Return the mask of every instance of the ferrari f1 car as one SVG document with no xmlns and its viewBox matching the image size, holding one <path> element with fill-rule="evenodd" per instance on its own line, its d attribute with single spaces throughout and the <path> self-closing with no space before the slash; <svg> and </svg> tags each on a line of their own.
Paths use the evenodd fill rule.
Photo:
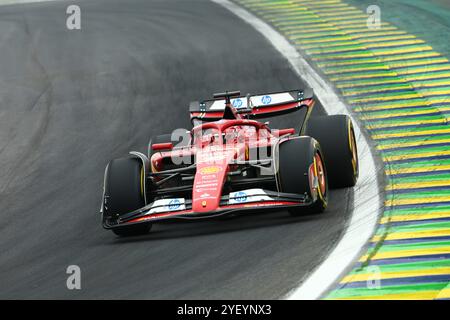
<svg viewBox="0 0 450 320">
<path fill-rule="evenodd" d="M 232 213 L 243 213 L 252 211 L 285 208 L 293 215 L 322 212 L 326 209 L 328 200 L 328 188 L 354 187 L 358 177 L 358 155 L 352 120 L 347 115 L 334 115 L 310 117 L 315 101 L 311 89 L 242 96 L 238 91 L 215 94 L 214 99 L 191 103 L 189 110 L 193 127 L 181 141 L 173 134 L 160 135 L 151 139 L 148 148 L 148 153 L 131 152 L 128 157 L 113 160 L 106 166 L 101 211 L 103 227 L 121 236 L 149 233 L 153 222 L 170 219 L 197 219 L 217 217 Z M 303 119 L 296 128 L 272 129 L 268 124 L 257 119 L 298 111 L 305 110 Z"/>
</svg>

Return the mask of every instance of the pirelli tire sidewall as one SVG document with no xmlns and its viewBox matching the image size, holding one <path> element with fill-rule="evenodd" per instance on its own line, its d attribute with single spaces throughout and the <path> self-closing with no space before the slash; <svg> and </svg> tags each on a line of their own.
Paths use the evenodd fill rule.
<svg viewBox="0 0 450 320">
<path fill-rule="evenodd" d="M 328 200 L 328 186 L 325 162 L 323 161 L 322 152 L 320 145 L 316 140 L 310 137 L 296 137 L 281 142 L 276 149 L 275 159 L 277 168 L 276 173 L 277 187 L 280 192 L 302 194 L 307 194 L 309 198 L 315 201 L 310 207 L 297 207 L 288 210 L 292 215 L 299 215 L 307 213 L 318 213 L 322 212 L 326 209 Z M 321 192 L 313 191 L 316 186 L 311 184 L 310 166 L 315 164 L 315 156 L 321 157 L 324 174 L 325 189 Z"/>
<path fill-rule="evenodd" d="M 145 173 L 142 162 L 138 157 L 125 157 L 110 161 L 108 165 L 105 180 L 105 197 L 103 205 L 103 217 L 104 221 L 108 219 L 117 219 L 121 215 L 135 210 L 145 206 Z M 149 232 L 151 227 L 151 223 L 145 223 L 127 226 L 117 227 L 112 229 L 115 234 L 122 236 L 126 236 L 143 234 Z"/>
<path fill-rule="evenodd" d="M 359 174 L 358 155 L 356 141 L 352 121 L 347 115 L 330 115 L 311 118 L 307 124 L 305 135 L 312 137 L 318 141 L 322 149 L 327 169 L 330 188 L 338 188 L 351 187 L 356 184 Z"/>
</svg>

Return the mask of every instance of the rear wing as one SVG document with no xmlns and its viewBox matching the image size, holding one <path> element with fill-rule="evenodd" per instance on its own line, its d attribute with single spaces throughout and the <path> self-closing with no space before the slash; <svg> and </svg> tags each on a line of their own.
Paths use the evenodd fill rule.
<svg viewBox="0 0 450 320">
<path fill-rule="evenodd" d="M 305 107 L 311 107 L 314 105 L 313 92 L 312 88 L 303 90 L 294 90 L 288 91 L 267 93 L 254 95 L 240 96 L 230 99 L 231 105 L 237 114 L 241 114 L 242 117 L 251 119 L 260 118 L 264 118 L 293 112 Z M 191 116 L 191 121 L 197 120 L 206 121 L 214 121 L 223 119 L 226 105 L 226 99 L 219 99 L 215 99 L 200 101 L 195 101 L 190 103 L 189 111 Z"/>
</svg>

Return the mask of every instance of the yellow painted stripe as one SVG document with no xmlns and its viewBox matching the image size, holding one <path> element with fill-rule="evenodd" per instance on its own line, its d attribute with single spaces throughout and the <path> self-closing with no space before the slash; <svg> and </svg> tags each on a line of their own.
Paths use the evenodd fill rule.
<svg viewBox="0 0 450 320">
<path fill-rule="evenodd" d="M 450 246 L 448 247 L 437 247 L 424 249 L 394 251 L 390 252 L 378 252 L 373 256 L 371 256 L 371 260 L 376 260 L 394 258 L 399 258 L 415 256 L 437 255 L 442 254 L 450 254 Z M 362 262 L 366 261 L 369 257 L 368 255 L 363 255 L 358 261 Z"/>
<path fill-rule="evenodd" d="M 408 81 L 427 80 L 437 79 L 441 78 L 445 78 L 450 77 L 450 72 L 445 72 L 443 73 L 439 74 L 435 74 L 431 73 L 429 74 L 425 74 L 417 75 L 419 74 L 408 76 L 410 75 L 406 75 L 405 74 L 404 79 Z"/>
<path fill-rule="evenodd" d="M 419 82 L 413 82 L 411 83 L 413 87 L 418 88 L 428 87 L 432 87 L 440 85 L 449 85 L 450 87 L 450 81 L 445 79 L 443 80 L 438 80 L 431 83 Z"/>
<path fill-rule="evenodd" d="M 369 52 L 362 52 L 353 54 L 347 55 L 345 55 L 345 58 L 352 58 L 369 57 L 373 57 L 373 54 Z M 332 54 L 334 55 L 325 55 L 312 57 L 312 60 L 317 61 L 321 60 L 325 60 L 335 58 L 342 58 L 342 56 L 340 55 L 336 55 Z"/>
<path fill-rule="evenodd" d="M 440 139 L 438 140 L 424 140 L 411 142 L 407 141 L 398 143 L 385 144 L 376 146 L 377 151 L 378 150 L 383 150 L 402 147 L 414 147 L 427 145 L 445 143 L 450 143 L 450 139 Z"/>
<path fill-rule="evenodd" d="M 347 40 L 352 40 L 351 37 L 345 36 L 338 36 L 336 37 L 323 39 L 309 40 L 302 40 L 301 42 L 305 44 L 322 43 L 332 42 L 336 41 Z M 292 39 L 295 39 L 295 37 L 292 37 Z"/>
<path fill-rule="evenodd" d="M 311 0 L 307 1 L 303 0 L 296 0 L 297 3 L 308 5 L 308 7 L 324 7 L 326 3 L 327 4 L 329 4 L 325 7 L 328 7 L 328 5 L 332 5 L 332 6 L 336 5 L 343 6 L 349 6 L 348 4 L 344 3 L 343 4 L 341 0 L 326 0 L 328 1 L 323 0 L 315 1 Z M 261 0 L 256 0 L 259 1 Z"/>
<path fill-rule="evenodd" d="M 346 20 L 343 18 L 338 21 L 333 21 L 333 24 L 339 26 L 345 31 L 346 27 L 348 29 L 360 28 L 359 29 L 365 28 L 368 29 L 367 26 L 367 16 L 362 18 L 351 20 Z M 380 24 L 382 28 L 389 25 L 388 23 L 383 23 L 383 22 Z"/>
<path fill-rule="evenodd" d="M 427 101 L 423 100 L 422 102 L 412 101 L 401 101 L 393 102 L 387 105 L 374 105 L 362 107 L 358 107 L 354 109 L 356 112 L 373 111 L 377 111 L 393 109 L 405 108 L 417 106 L 419 104 L 427 105 Z"/>
<path fill-rule="evenodd" d="M 450 285 L 448 285 L 445 289 L 441 290 L 435 298 L 436 299 L 446 299 L 450 298 Z"/>
<path fill-rule="evenodd" d="M 325 70 L 324 72 L 329 75 L 338 74 L 349 72 L 354 72 L 365 71 L 372 70 L 370 71 L 377 70 L 389 70 L 389 67 L 385 65 L 376 65 L 374 66 L 365 66 L 358 68 L 352 67 L 346 68 L 342 68 L 338 70 L 334 70 L 330 71 L 331 70 Z"/>
<path fill-rule="evenodd" d="M 439 97 L 427 96 L 426 92 L 421 92 L 422 95 L 426 97 L 426 101 L 429 103 L 434 104 L 445 103 L 449 103 L 449 97 Z M 439 110 L 443 110 L 443 108 L 441 107 L 439 107 Z"/>
<path fill-rule="evenodd" d="M 421 40 L 417 39 L 419 40 L 414 40 L 396 41 L 380 43 L 365 43 L 364 45 L 365 47 L 370 49 L 370 48 L 389 47 L 394 47 L 408 45 L 426 43 L 422 40 Z"/>
<path fill-rule="evenodd" d="M 393 40 L 412 39 L 417 38 L 413 35 L 405 34 L 404 35 L 388 36 L 380 37 L 376 37 L 364 38 L 358 39 L 358 42 L 367 43 L 377 42 L 381 42 Z"/>
<path fill-rule="evenodd" d="M 332 81 L 341 81 L 357 79 L 367 79 L 381 77 L 395 77 L 397 73 L 390 71 L 386 71 L 388 72 L 379 72 L 368 74 L 347 75 L 330 77 L 331 82 Z"/>
<path fill-rule="evenodd" d="M 340 12 L 339 14 L 325 18 L 324 20 L 328 21 L 332 21 L 337 24 L 341 23 L 344 24 L 348 24 L 358 22 L 360 21 L 362 25 L 364 23 L 367 27 L 367 20 L 368 16 L 365 14 L 355 13 L 357 14 L 351 13 L 350 14 L 343 16 Z M 319 16 L 322 18 L 322 15 Z"/>
<path fill-rule="evenodd" d="M 403 95 L 387 96 L 383 96 L 381 93 L 380 96 L 375 97 L 365 98 L 349 99 L 350 103 L 364 103 L 378 101 L 389 101 L 402 100 L 414 98 L 419 98 L 420 96 L 415 92 L 411 92 L 413 93 L 401 94 Z"/>
<path fill-rule="evenodd" d="M 448 88 L 437 88 L 435 89 L 429 90 L 429 89 L 426 91 L 421 91 L 421 95 L 426 96 L 424 97 L 438 95 L 450 94 L 450 89 Z M 447 96 L 447 98 L 443 98 L 445 99 L 444 102 L 450 102 L 450 100 Z"/>
<path fill-rule="evenodd" d="M 362 83 L 353 82 L 345 83 L 337 83 L 336 86 L 338 88 L 356 88 L 374 85 L 389 84 L 396 83 L 400 83 L 409 84 L 404 79 L 398 78 L 387 78 L 385 79 L 380 79 L 366 82 Z"/>
<path fill-rule="evenodd" d="M 315 29 L 319 30 L 322 28 L 332 28 L 337 30 L 341 30 L 339 28 L 333 24 L 329 23 L 325 21 L 320 21 L 322 22 L 311 24 L 301 25 L 295 26 L 283 27 L 281 28 L 292 30 L 288 32 L 291 33 L 300 33 L 301 30 L 308 30 L 310 31 Z"/>
<path fill-rule="evenodd" d="M 287 11 L 285 10 L 276 14 L 276 17 L 278 17 L 283 20 L 284 17 L 299 16 L 306 16 L 314 14 L 314 13 L 308 10 L 308 8 L 297 6 L 294 8 L 292 8 Z M 263 11 L 257 10 L 259 11 L 261 16 L 265 18 L 269 18 L 274 17 L 274 13 L 269 11 Z"/>
<path fill-rule="evenodd" d="M 318 66 L 322 68 L 325 67 L 348 66 L 355 65 L 357 65 L 363 63 L 381 63 L 381 61 L 377 58 L 373 58 L 364 59 L 366 60 L 364 62 L 352 60 L 336 61 L 332 61 L 320 63 L 318 63 Z"/>
<path fill-rule="evenodd" d="M 331 31 L 336 30 L 340 30 L 339 28 L 335 27 L 329 27 L 317 25 L 318 26 L 312 27 L 304 27 L 300 26 L 295 28 L 288 28 L 284 33 L 289 36 L 289 38 L 293 40 L 295 39 L 302 38 L 301 35 L 305 34 L 303 33 L 316 32 Z"/>
<path fill-rule="evenodd" d="M 351 296 L 343 298 L 338 298 L 335 300 L 432 300 L 438 295 L 439 291 L 433 290 L 428 291 L 423 291 L 403 293 L 389 294 L 369 296 Z"/>
<path fill-rule="evenodd" d="M 321 43 L 308 45 L 304 45 L 302 41 L 294 41 L 295 44 L 301 45 L 302 48 L 306 50 L 321 48 L 328 48 L 337 47 L 345 45 L 352 45 L 355 43 L 352 41 L 335 43 L 331 44 L 327 43 Z"/>
<path fill-rule="evenodd" d="M 342 11 L 346 12 L 349 10 L 354 11 L 358 11 L 359 13 L 363 12 L 361 10 L 356 8 L 356 7 L 346 4 L 346 6 L 343 6 L 338 8 L 332 7 L 324 8 L 320 8 L 314 9 L 314 12 L 318 14 L 322 15 L 322 13 L 333 12 L 338 11 Z M 342 3 L 341 1 L 340 3 Z M 343 4 L 345 4 L 344 2 Z"/>
<path fill-rule="evenodd" d="M 356 39 L 365 39 L 375 37 L 385 36 L 394 35 L 401 35 L 408 34 L 404 31 L 393 31 L 381 32 L 367 31 L 367 27 L 366 30 L 367 32 L 359 34 L 352 34 L 351 36 Z M 348 32 L 348 30 L 344 30 L 347 32 Z"/>
<path fill-rule="evenodd" d="M 435 156 L 450 155 L 450 150 L 441 150 L 437 152 L 424 152 L 420 153 L 406 154 L 391 156 L 382 156 L 383 161 L 390 161 L 403 160 L 410 159 L 431 157 Z"/>
<path fill-rule="evenodd" d="M 389 191 L 393 190 L 404 189 L 427 188 L 431 187 L 450 186 L 450 180 L 447 181 L 443 180 L 435 180 L 437 181 L 422 182 L 424 181 L 415 182 L 401 183 L 397 183 L 391 184 L 385 187 L 385 190 Z"/>
<path fill-rule="evenodd" d="M 387 175 L 405 174 L 412 173 L 420 173 L 431 172 L 439 170 L 450 170 L 450 165 L 440 165 L 438 166 L 418 167 L 395 169 L 388 169 L 385 171 Z"/>
<path fill-rule="evenodd" d="M 429 52 L 413 53 L 396 56 L 389 56 L 381 57 L 379 58 L 383 61 L 405 61 L 408 59 L 424 58 L 431 57 L 436 57 L 441 56 L 441 54 L 431 51 L 427 51 Z"/>
<path fill-rule="evenodd" d="M 444 236 L 450 236 L 450 229 L 446 229 L 442 230 L 426 231 L 408 232 L 404 232 L 390 233 L 385 237 L 382 239 L 387 240 L 394 240 L 413 239 L 428 238 Z M 377 242 L 381 240 L 382 236 L 377 235 L 377 236 L 372 237 L 371 242 Z"/>
<path fill-rule="evenodd" d="M 379 88 L 379 86 L 369 86 L 361 88 L 355 88 L 355 90 L 350 90 L 350 88 L 343 91 L 343 95 L 351 97 L 352 96 L 371 93 L 372 94 L 381 94 L 380 90 L 381 91 L 397 91 L 402 90 L 406 92 L 409 91 L 413 92 L 411 91 L 414 89 L 410 84 L 404 83 L 406 84 L 394 85 L 396 84 L 391 84 L 391 86 L 387 87 Z M 417 95 L 420 97 L 418 93 Z"/>
<path fill-rule="evenodd" d="M 365 25 L 358 28 L 356 28 L 352 26 L 343 26 L 343 31 L 347 34 L 357 33 L 358 34 L 362 33 L 366 33 L 367 35 L 368 36 L 372 34 L 376 34 L 378 30 L 374 29 L 369 29 L 368 30 L 367 25 Z M 390 27 L 388 23 L 381 23 L 382 27 L 382 30 L 387 31 L 394 31 L 398 30 L 398 28 L 391 26 Z"/>
<path fill-rule="evenodd" d="M 424 67 L 411 69 L 400 70 L 396 70 L 396 72 L 400 75 L 412 75 L 418 73 L 428 72 L 435 71 L 450 70 L 450 65 L 443 64 L 445 65 L 429 65 Z"/>
<path fill-rule="evenodd" d="M 419 52 L 424 51 L 430 51 L 434 49 L 432 47 L 427 45 L 422 45 L 424 46 L 416 47 L 405 47 L 393 49 L 383 50 L 378 51 L 375 53 L 373 54 L 378 55 L 391 55 L 403 53 Z"/>
<path fill-rule="evenodd" d="M 308 8 L 296 6 L 297 7 L 291 7 L 288 11 L 282 10 L 285 12 L 278 12 L 275 17 L 280 17 L 281 20 L 285 17 L 296 16 L 306 16 L 314 14 L 312 12 L 308 10 Z M 274 16 L 274 12 L 261 11 L 260 15 L 265 18 L 269 16 L 269 18 Z"/>
<path fill-rule="evenodd" d="M 297 36 L 297 39 L 316 38 L 322 36 L 339 36 L 345 35 L 344 33 L 340 32 L 330 32 L 326 31 L 328 32 L 324 32 L 308 33 L 302 34 Z"/>
<path fill-rule="evenodd" d="M 423 204 L 427 203 L 428 204 L 432 203 L 445 202 L 450 202 L 450 196 L 429 196 L 425 199 L 420 199 L 416 198 L 412 199 L 399 199 L 395 198 L 384 201 L 386 206 L 405 205 L 410 205 Z"/>
<path fill-rule="evenodd" d="M 355 51 L 356 52 L 360 50 L 365 50 L 366 48 L 361 46 L 358 48 L 348 48 L 342 49 L 344 48 L 338 49 L 328 49 L 330 50 L 324 49 L 319 49 L 307 50 L 305 51 L 309 54 L 321 54 L 319 55 L 327 54 L 338 53 L 351 52 Z"/>
<path fill-rule="evenodd" d="M 418 214 L 414 214 L 402 215 L 385 217 L 381 218 L 380 223 L 380 224 L 384 224 L 392 222 L 397 222 L 416 221 L 433 219 L 448 218 L 450 217 L 450 212 L 446 211 L 448 212 L 434 213 Z"/>
<path fill-rule="evenodd" d="M 247 3 L 247 6 L 250 8 L 258 8 L 262 7 L 266 10 L 271 9 L 292 9 L 299 8 L 299 6 L 297 4 L 293 3 L 280 3 L 282 4 L 276 3 L 268 3 L 260 2 L 257 2 L 253 3 Z"/>
<path fill-rule="evenodd" d="M 361 117 L 362 120 L 375 120 L 386 119 L 396 116 L 394 117 L 405 116 L 410 116 L 423 114 L 427 114 L 431 112 L 432 112 L 429 107 L 425 110 L 421 110 L 406 112 L 401 112 L 401 111 L 393 113 L 387 114 L 369 114 L 362 116 Z"/>
<path fill-rule="evenodd" d="M 450 267 L 442 267 L 440 268 L 427 269 L 419 270 L 397 271 L 393 272 L 382 272 L 375 276 L 379 279 L 393 279 L 398 278 L 417 277 L 424 276 L 443 275 L 450 274 Z M 370 279 L 373 279 L 375 275 L 372 273 L 362 273 L 360 274 L 352 274 L 344 277 L 340 283 L 343 284 L 362 281 L 366 281 Z"/>
<path fill-rule="evenodd" d="M 345 11 L 345 16 L 351 19 L 354 17 L 363 17 L 367 18 L 367 15 L 362 15 L 360 10 L 355 9 L 357 10 L 350 9 L 349 7 L 345 7 L 343 8 L 338 8 L 341 10 L 334 9 L 328 12 L 324 12 L 319 10 L 314 10 L 316 14 L 317 14 L 323 19 L 328 21 L 332 21 L 333 20 L 329 20 L 333 17 L 338 17 L 342 19 L 343 12 L 340 11 Z"/>
<path fill-rule="evenodd" d="M 447 59 L 443 57 L 440 57 L 436 59 L 427 59 L 416 61 L 412 60 L 414 61 L 405 60 L 398 62 L 393 62 L 389 63 L 389 66 L 392 67 L 396 68 L 399 67 L 407 67 L 414 66 L 425 65 L 433 63 L 441 63 L 448 62 L 448 59 Z"/>
<path fill-rule="evenodd" d="M 436 299 L 449 299 L 450 297 L 450 289 L 444 289 L 446 290 L 442 290 L 435 298 Z"/>
<path fill-rule="evenodd" d="M 422 120 L 414 121 L 395 122 L 376 124 L 366 124 L 366 128 L 370 129 L 391 128 L 399 127 L 403 126 L 412 125 L 433 124 L 446 124 L 447 120 L 443 118 L 443 119 Z"/>
</svg>

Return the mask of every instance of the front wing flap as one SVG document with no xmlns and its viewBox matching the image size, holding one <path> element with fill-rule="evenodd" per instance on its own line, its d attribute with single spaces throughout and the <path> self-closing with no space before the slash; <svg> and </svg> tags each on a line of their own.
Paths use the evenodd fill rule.
<svg viewBox="0 0 450 320">
<path fill-rule="evenodd" d="M 191 200 L 187 200 L 182 198 L 170 198 L 157 200 L 146 206 L 126 214 L 113 216 L 103 221 L 103 227 L 107 229 L 139 223 L 175 219 L 193 219 L 212 218 L 232 213 L 259 210 L 267 210 L 303 206 L 308 206 L 312 204 L 312 199 L 305 195 L 275 192 L 261 189 L 249 189 L 231 193 L 221 198 L 220 206 L 216 210 L 204 213 L 197 213 L 192 210 Z"/>
</svg>

